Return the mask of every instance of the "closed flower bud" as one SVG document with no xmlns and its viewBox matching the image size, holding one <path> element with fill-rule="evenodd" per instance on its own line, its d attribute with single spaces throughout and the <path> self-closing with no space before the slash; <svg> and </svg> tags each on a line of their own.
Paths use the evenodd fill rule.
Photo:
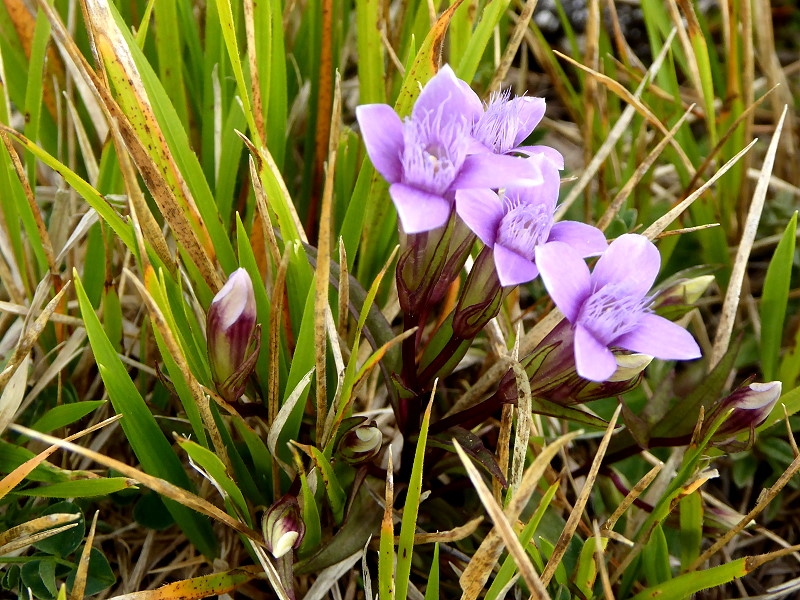
<svg viewBox="0 0 800 600">
<path fill-rule="evenodd" d="M 340 456 L 348 463 L 352 465 L 359 465 L 373 460 L 380 452 L 382 444 L 382 434 L 375 421 L 368 421 L 346 432 L 342 437 L 338 448 Z"/>
<path fill-rule="evenodd" d="M 207 333 L 208 353 L 213 379 L 221 396 L 229 402 L 235 401 L 243 394 L 247 379 L 252 372 L 258 355 L 259 345 L 256 322 L 256 308 L 252 282 L 247 272 L 241 268 L 233 272 L 226 283 L 213 299 L 207 315 Z"/>
<path fill-rule="evenodd" d="M 613 375 L 607 380 L 610 382 L 617 382 L 628 381 L 638 376 L 652 361 L 653 357 L 645 354 L 636 353 L 632 354 L 615 354 L 615 359 L 617 363 L 617 369 Z"/>
<path fill-rule="evenodd" d="M 656 294 L 654 298 L 653 308 L 658 308 L 662 306 L 679 305 L 692 305 L 700 299 L 714 280 L 714 275 L 705 275 L 697 277 L 678 279 Z"/>
<path fill-rule="evenodd" d="M 752 444 L 755 429 L 765 422 L 781 394 L 781 382 L 774 381 L 765 383 L 753 383 L 741 387 L 722 400 L 708 412 L 705 422 L 709 428 L 716 424 L 719 420 L 724 419 L 714 433 L 712 439 L 712 444 L 718 446 L 724 446 L 732 450 L 736 450 L 745 448 Z M 749 434 L 748 441 L 744 444 L 735 442 L 735 438 L 740 434 L 745 432 Z"/>
<path fill-rule="evenodd" d="M 302 520 L 299 502 L 295 496 L 285 495 L 273 504 L 262 517 L 262 530 L 267 548 L 275 558 L 279 558 L 291 550 L 299 548 L 305 533 L 305 526 Z"/>
</svg>

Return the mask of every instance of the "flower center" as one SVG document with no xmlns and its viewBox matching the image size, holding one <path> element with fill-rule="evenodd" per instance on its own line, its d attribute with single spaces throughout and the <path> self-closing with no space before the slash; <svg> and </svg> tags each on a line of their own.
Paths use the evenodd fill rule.
<svg viewBox="0 0 800 600">
<path fill-rule="evenodd" d="M 449 188 L 457 176 L 466 156 L 468 141 L 465 123 L 461 120 L 453 119 L 443 119 L 441 109 L 435 113 L 430 113 L 421 120 L 407 119 L 404 124 L 404 147 L 401 159 L 403 167 L 402 183 L 438 195 L 443 195 Z"/>
<path fill-rule="evenodd" d="M 584 326 L 594 335 L 597 340 L 606 345 L 610 345 L 617 339 L 635 328 L 642 314 L 647 311 L 651 299 L 647 297 L 642 298 L 635 294 L 631 294 L 628 286 L 624 284 L 609 284 L 596 291 L 584 301 L 579 313 L 578 320 Z"/>
<path fill-rule="evenodd" d="M 509 208 L 500 223 L 496 242 L 512 250 L 529 260 L 533 260 L 536 246 L 545 243 L 548 239 L 553 222 L 551 216 L 544 205 L 540 204 L 521 203 Z"/>
</svg>

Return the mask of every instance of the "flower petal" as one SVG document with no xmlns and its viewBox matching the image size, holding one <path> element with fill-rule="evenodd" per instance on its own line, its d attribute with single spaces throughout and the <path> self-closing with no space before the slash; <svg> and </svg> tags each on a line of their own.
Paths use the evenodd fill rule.
<svg viewBox="0 0 800 600">
<path fill-rule="evenodd" d="M 536 145 L 532 146 L 520 146 L 514 149 L 515 152 L 523 153 L 531 156 L 542 155 L 555 165 L 558 170 L 563 170 L 565 167 L 565 163 L 563 155 L 556 149 L 548 146 L 540 145 Z"/>
<path fill-rule="evenodd" d="M 510 199 L 532 204 L 543 204 L 547 213 L 552 215 L 555 210 L 556 204 L 558 200 L 560 184 L 560 177 L 556 168 L 548 160 L 541 160 L 539 163 L 542 173 L 543 180 L 541 184 L 537 185 L 530 185 L 522 187 L 506 186 L 505 195 Z"/>
<path fill-rule="evenodd" d="M 456 212 L 466 224 L 481 240 L 485 245 L 492 247 L 495 243 L 497 229 L 504 214 L 501 200 L 496 193 L 488 189 L 480 189 L 457 190 L 456 195 Z"/>
<path fill-rule="evenodd" d="M 624 283 L 631 296 L 639 293 L 639 297 L 644 297 L 650 289 L 659 271 L 661 259 L 658 251 L 654 244 L 645 237 L 637 234 L 624 234 L 611 243 L 600 258 L 594 268 L 592 275 L 592 282 L 595 289 L 611 284 L 617 284 Z"/>
<path fill-rule="evenodd" d="M 404 144 L 403 139 L 403 123 L 393 109 L 385 104 L 369 104 L 356 107 L 356 115 L 369 157 L 378 172 L 390 183 L 400 181 L 402 174 L 401 156 Z"/>
<path fill-rule="evenodd" d="M 574 323 L 578 316 L 582 303 L 591 291 L 591 282 L 589 268 L 578 254 L 567 245 L 561 242 L 550 242 L 536 247 L 535 253 L 535 262 L 551 298 L 570 322 Z"/>
<path fill-rule="evenodd" d="M 641 318 L 636 328 L 613 341 L 614 345 L 636 352 L 647 354 L 663 360 L 687 360 L 699 358 L 701 354 L 700 348 L 689 332 L 679 325 L 658 315 L 646 313 Z"/>
<path fill-rule="evenodd" d="M 540 164 L 540 159 L 533 158 L 529 159 L 504 155 L 486 154 L 474 154 L 466 157 L 459 174 L 451 186 L 451 190 L 475 188 L 502 188 L 510 186 L 531 186 L 541 184 L 544 180 Z"/>
<path fill-rule="evenodd" d="M 523 284 L 535 279 L 539 272 L 535 264 L 524 257 L 500 244 L 495 244 L 493 249 L 494 259 L 499 281 L 502 286 L 510 286 Z"/>
<path fill-rule="evenodd" d="M 577 373 L 583 378 L 598 382 L 603 382 L 613 376 L 617 368 L 617 363 L 612 352 L 600 342 L 584 327 L 579 324 L 575 326 L 575 339 L 574 343 L 576 367 Z"/>
<path fill-rule="evenodd" d="M 517 146 L 525 140 L 539 123 L 544 115 L 545 111 L 545 98 L 525 96 L 520 96 L 509 101 L 518 112 L 519 124 L 519 128 L 513 146 Z"/>
<path fill-rule="evenodd" d="M 450 66 L 446 64 L 424 85 L 414 106 L 412 113 L 412 119 L 423 119 L 428 114 L 435 113 L 441 110 L 443 116 L 449 119 L 454 119 L 460 117 L 470 126 L 483 114 L 483 106 L 478 96 L 465 81 L 458 79 Z"/>
<path fill-rule="evenodd" d="M 549 241 L 558 241 L 566 243 L 572 247 L 581 257 L 586 257 L 599 254 L 605 251 L 608 246 L 606 239 L 602 231 L 590 225 L 584 223 L 572 221 L 562 221 L 554 224 L 550 232 Z"/>
<path fill-rule="evenodd" d="M 404 184 L 396 183 L 391 185 L 389 190 L 403 228 L 404 232 L 408 234 L 418 233 L 437 228 L 446 222 L 451 212 L 451 203 L 441 196 L 435 195 Z"/>
</svg>

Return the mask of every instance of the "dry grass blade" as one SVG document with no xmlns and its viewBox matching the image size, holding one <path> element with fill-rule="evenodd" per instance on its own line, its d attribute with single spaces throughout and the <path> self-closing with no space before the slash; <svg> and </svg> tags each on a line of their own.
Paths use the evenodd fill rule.
<svg viewBox="0 0 800 600">
<path fill-rule="evenodd" d="M 280 402 L 279 396 L 280 392 L 279 366 L 280 350 L 280 333 L 283 322 L 284 302 L 286 295 L 285 284 L 291 249 L 287 247 L 279 264 L 272 292 L 269 331 L 269 367 L 270 379 L 268 388 L 267 415 L 267 425 L 271 428 L 278 414 Z M 268 214 L 264 210 L 261 214 Z"/>
<path fill-rule="evenodd" d="M 60 288 L 61 278 L 55 260 L 54 252 L 49 233 L 42 217 L 41 210 L 37 201 L 19 157 L 12 144 L 5 130 L 0 135 L 13 165 L 30 207 L 42 245 L 42 249 L 47 260 L 51 275 L 55 283 L 56 289 Z"/>
<path fill-rule="evenodd" d="M 92 546 L 94 539 L 99 511 L 95 511 L 87 538 L 79 560 L 72 589 L 69 596 L 69 600 L 82 600 L 84 597 L 84 593 L 88 577 L 88 572 L 91 554 Z"/>
<path fill-rule="evenodd" d="M 708 189 L 743 156 L 759 141 L 755 139 L 722 166 L 709 180 L 648 227 L 642 234 L 652 240 L 656 238 L 682 213 L 698 198 Z"/>
<path fill-rule="evenodd" d="M 472 535 L 483 521 L 483 517 L 477 517 L 462 525 L 449 530 L 433 533 L 418 533 L 414 535 L 414 544 L 437 543 L 449 543 L 461 540 Z M 395 536 L 395 543 L 399 542 L 399 536 Z"/>
<path fill-rule="evenodd" d="M 349 314 L 349 304 L 350 300 L 349 285 L 350 285 L 346 251 L 343 238 L 341 236 L 338 241 L 339 259 L 339 265 L 340 271 L 339 276 L 338 299 L 337 324 L 337 331 L 342 338 L 346 337 Z"/>
<path fill-rule="evenodd" d="M 595 561 L 600 578 L 605 600 L 614 600 L 614 596 L 610 581 L 606 563 L 603 552 L 604 545 L 601 541 L 601 533 L 596 521 L 593 522 L 593 529 L 595 541 Z"/>
<path fill-rule="evenodd" d="M 619 404 L 609 423 L 607 430 L 600 443 L 583 487 L 575 503 L 551 556 L 546 565 L 542 574 L 542 580 L 545 585 L 550 581 L 560 563 L 577 528 L 590 495 L 600 467 L 621 410 L 623 405 Z"/>
<path fill-rule="evenodd" d="M 0 533 L 0 556 L 6 556 L 44 539 L 71 529 L 77 526 L 80 514 L 55 513 L 29 521 Z"/>
<path fill-rule="evenodd" d="M 496 530 L 492 529 L 483 541 L 460 577 L 464 600 L 473 600 L 478 597 L 496 564 L 502 551 L 504 541 Z M 543 448 L 540 453 L 526 471 L 517 491 L 509 501 L 505 510 L 505 519 L 509 522 L 515 521 L 520 515 L 540 481 L 551 461 L 569 442 L 581 432 L 573 432 L 559 438 Z"/>
<path fill-rule="evenodd" d="M 757 505 L 733 527 L 724 534 L 710 547 L 697 558 L 689 567 L 687 571 L 692 571 L 698 569 L 701 565 L 722 548 L 736 535 L 748 526 L 778 495 L 783 488 L 800 469 L 800 457 L 797 457 L 789 466 L 779 478 L 774 485 L 760 493 Z"/>
<path fill-rule="evenodd" d="M 602 532 L 608 532 L 612 531 L 620 517 L 624 515 L 637 498 L 645 491 L 663 468 L 663 463 L 655 466 L 643 477 L 638 481 L 602 526 Z"/>
<path fill-rule="evenodd" d="M 516 56 L 520 45 L 528 27 L 535 8 L 537 4 L 537 0 L 527 0 L 516 22 L 515 27 L 504 52 L 499 65 L 496 70 L 491 82 L 487 89 L 487 93 L 498 91 L 504 80 L 512 63 Z"/>
<path fill-rule="evenodd" d="M 778 148 L 784 122 L 788 109 L 788 105 L 784 110 L 778 123 L 765 158 L 749 209 L 733 266 L 730 281 L 723 304 L 722 313 L 709 360 L 708 368 L 709 372 L 717 365 L 727 350 L 729 346 L 739 305 L 739 300 L 743 282 L 749 262 L 749 258 L 763 209 L 770 178 Z"/>
<path fill-rule="evenodd" d="M 647 74 L 633 94 L 613 80 L 602 74 L 593 71 L 564 55 L 560 55 L 571 63 L 597 77 L 613 91 L 629 103 L 626 107 L 604 141 L 558 208 L 555 214 L 556 221 L 561 219 L 571 205 L 575 202 L 611 152 L 616 144 L 626 132 L 637 110 L 651 116 L 659 125 L 664 134 L 668 134 L 666 129 L 640 101 L 641 95 L 648 84 L 658 71 L 667 55 L 675 33 L 674 29 L 667 38 L 661 51 L 652 64 Z M 694 172 L 692 165 L 679 146 L 673 145 L 689 171 Z"/>
<path fill-rule="evenodd" d="M 63 440 L 19 425 L 11 425 L 11 429 L 19 433 L 52 445 L 51 451 L 61 448 L 87 458 L 104 466 L 118 471 L 124 476 L 135 480 L 151 490 L 213 519 L 229 527 L 242 534 L 259 545 L 263 545 L 263 536 L 258 532 L 251 529 L 204 499 L 186 490 L 159 478 L 147 474 L 122 462 L 99 453 L 67 441 L 69 438 Z M 88 430 L 80 433 L 86 434 Z"/>
<path fill-rule="evenodd" d="M 512 367 L 514 372 L 517 386 L 517 403 L 516 407 L 517 421 L 514 443 L 514 450 L 511 465 L 511 473 L 509 481 L 509 487 L 512 495 L 517 491 L 521 482 L 524 470 L 524 464 L 528 448 L 528 444 L 533 428 L 533 421 L 531 409 L 531 390 L 528 375 L 519 363 L 514 363 Z"/>
<path fill-rule="evenodd" d="M 21 405 L 26 391 L 28 379 L 28 373 L 31 361 L 30 354 L 26 354 L 17 366 L 16 370 L 3 389 L 0 399 L 0 434 L 4 431 L 8 425 L 13 420 Z"/>
<path fill-rule="evenodd" d="M 325 445 L 323 438 L 328 410 L 326 362 L 328 324 L 327 315 L 329 311 L 328 293 L 330 280 L 331 232 L 331 214 L 340 118 L 341 94 L 340 79 L 337 75 L 329 130 L 327 159 L 325 167 L 325 176 L 319 220 L 318 250 L 316 270 L 316 291 L 314 309 L 314 325 L 316 380 L 316 439 L 319 446 Z M 336 331 L 330 331 L 332 338 L 336 335 Z"/>
<path fill-rule="evenodd" d="M 93 83 L 106 109 L 117 121 L 120 133 L 136 165 L 161 212 L 180 244 L 191 258 L 212 291 L 217 292 L 222 286 L 222 281 L 215 268 L 216 252 L 188 186 L 170 150 L 130 51 L 106 3 L 99 0 L 82 0 L 81 5 L 98 63 L 105 69 L 108 85 L 104 85 L 96 76 Z M 56 30 L 58 16 L 52 11 L 48 11 L 48 17 Z"/>
<path fill-rule="evenodd" d="M 671 143 L 675 136 L 691 113 L 696 105 L 692 104 L 667 134 L 659 142 L 643 161 L 637 164 L 635 171 L 614 198 L 597 224 L 598 229 L 604 230 L 609 226 L 614 218 L 622 207 L 625 201 L 669 143 Z"/>
<path fill-rule="evenodd" d="M 51 316 L 55 311 L 61 302 L 66 292 L 69 288 L 70 283 L 68 281 L 46 306 L 30 327 L 28 327 L 20 338 L 13 354 L 8 360 L 6 366 L 0 374 L 0 389 L 4 389 L 16 371 L 28 355 L 44 329 Z M 32 303 L 31 310 L 26 317 L 26 321 L 30 317 L 36 302 Z"/>
<path fill-rule="evenodd" d="M 501 508 L 495 501 L 489 489 L 483 481 L 480 474 L 456 440 L 452 440 L 457 452 L 484 506 L 494 522 L 495 529 L 513 558 L 522 576 L 532 593 L 532 597 L 543 600 L 550 598 L 542 581 L 537 574 L 534 567 L 520 542 L 514 529 Z M 466 570 L 461 579 L 463 589 L 465 581 Z M 465 589 L 462 598 L 468 597 Z"/>
<path fill-rule="evenodd" d="M 173 582 L 154 589 L 114 596 L 111 600 L 198 600 L 212 596 L 226 597 L 228 593 L 260 575 L 260 571 L 257 566 L 249 565 L 244 567 L 230 570 Z M 286 596 L 279 596 L 283 600 Z"/>
<path fill-rule="evenodd" d="M 34 469 L 59 448 L 58 444 L 55 444 L 33 457 L 16 468 L 10 473 L 0 480 L 0 498 L 4 497 L 30 473 Z M 65 440 L 59 440 L 55 438 L 59 443 L 80 438 L 85 435 L 112 423 L 121 418 L 121 415 L 117 415 L 79 432 L 65 438 Z M 19 426 L 11 424 L 11 428 L 17 430 Z M 38 432 L 33 431 L 34 434 L 39 435 Z"/>
</svg>

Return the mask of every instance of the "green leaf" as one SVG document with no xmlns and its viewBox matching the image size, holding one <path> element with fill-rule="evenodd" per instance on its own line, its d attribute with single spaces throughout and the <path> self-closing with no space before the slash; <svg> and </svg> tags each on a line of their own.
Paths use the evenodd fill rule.
<svg viewBox="0 0 800 600">
<path fill-rule="evenodd" d="M 439 592 L 439 544 L 436 542 L 434 549 L 433 560 L 428 577 L 424 600 L 436 600 L 440 597 Z"/>
<path fill-rule="evenodd" d="M 680 557 L 682 569 L 686 569 L 699 557 L 703 538 L 703 502 L 699 491 L 695 491 L 681 499 L 679 508 L 680 516 Z"/>
<path fill-rule="evenodd" d="M 768 266 L 762 293 L 760 309 L 761 325 L 760 358 L 762 373 L 766 381 L 775 380 L 778 376 L 778 363 L 782 342 L 795 250 L 795 240 L 797 225 L 797 212 L 795 212 L 789 222 Z M 794 382 L 782 381 L 787 391 Z"/>
<path fill-rule="evenodd" d="M 239 513 L 232 516 L 244 518 L 248 525 L 252 527 L 247 504 L 241 491 L 234 481 L 228 475 L 224 465 L 217 455 L 210 450 L 199 445 L 189 440 L 181 440 L 179 444 L 194 462 L 204 469 L 213 480 L 219 490 L 233 503 Z"/>
<path fill-rule="evenodd" d="M 642 552 L 642 564 L 644 574 L 650 586 L 668 581 L 672 576 L 669 560 L 669 551 L 665 535 L 660 523 L 657 523 L 649 539 Z"/>
<path fill-rule="evenodd" d="M 340 525 L 344 515 L 344 511 L 346 500 L 346 494 L 339 482 L 329 461 L 320 450 L 315 447 L 311 446 L 308 448 L 312 455 L 312 459 L 317 467 L 322 478 L 331 506 L 335 522 Z"/>
<path fill-rule="evenodd" d="M 67 557 L 79 546 L 85 535 L 85 520 L 82 511 L 79 506 L 71 502 L 63 501 L 48 506 L 39 516 L 44 516 L 57 513 L 70 514 L 81 514 L 80 519 L 75 521 L 76 526 L 57 534 L 41 540 L 33 544 L 36 549 L 45 553 L 61 557 Z"/>
<path fill-rule="evenodd" d="M 398 554 L 395 579 L 397 598 L 406 598 L 410 575 L 417 519 L 422 489 L 423 463 L 425 453 L 432 406 L 432 398 L 423 417 L 421 428 L 417 442 L 412 470 L 407 491 L 398 543 Z M 412 443 L 407 439 L 405 443 Z"/>
<path fill-rule="evenodd" d="M 98 401 L 86 401 L 78 402 L 56 406 L 52 408 L 33 424 L 30 428 L 43 433 L 49 433 L 57 429 L 74 423 L 106 403 L 103 399 Z"/>
<path fill-rule="evenodd" d="M 78 275 L 74 272 L 74 281 L 83 319 L 99 371 L 115 411 L 123 416 L 120 422 L 124 433 L 143 469 L 150 474 L 163 479 L 188 490 L 192 490 L 192 485 L 178 458 L 172 449 L 108 339 L 86 295 Z M 174 501 L 165 499 L 165 505 L 189 539 L 206 557 L 213 558 L 217 553 L 217 542 L 207 519 Z"/>
<path fill-rule="evenodd" d="M 746 563 L 751 558 L 745 557 L 715 567 L 683 574 L 658 585 L 649 588 L 634 596 L 632 600 L 679 600 L 686 598 L 699 591 L 724 584 L 748 574 Z"/>
<path fill-rule="evenodd" d="M 134 482 L 128 478 L 120 477 L 113 477 L 109 478 L 84 479 L 57 483 L 50 485 L 22 490 L 19 494 L 27 496 L 53 498 L 87 498 L 108 495 L 134 486 Z"/>
</svg>

